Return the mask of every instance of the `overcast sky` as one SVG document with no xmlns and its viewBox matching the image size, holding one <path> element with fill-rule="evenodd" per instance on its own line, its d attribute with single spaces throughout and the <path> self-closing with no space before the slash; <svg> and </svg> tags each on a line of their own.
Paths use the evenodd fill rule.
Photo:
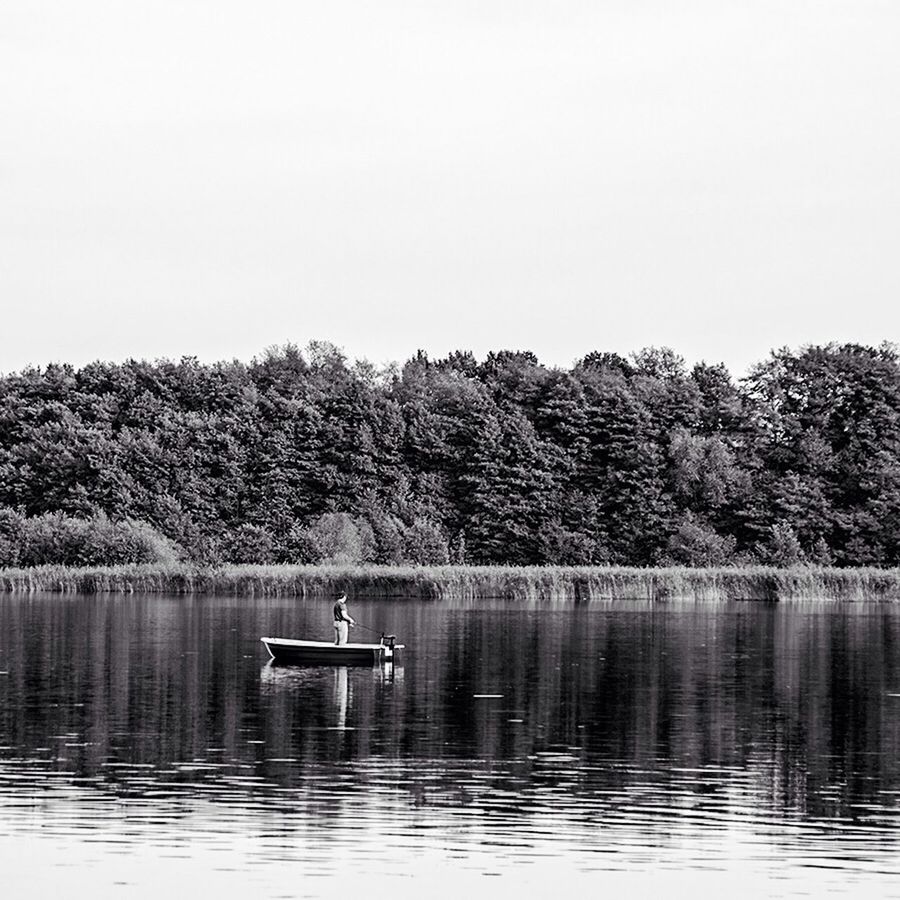
<svg viewBox="0 0 900 900">
<path fill-rule="evenodd" d="M 894 0 L 532 0 L 370 0 L 209 0 L 3 0 L 0 9 L 0 372 L 55 361 L 196 356 L 206 360 L 254 357 L 271 344 L 325 339 L 375 363 L 406 359 L 420 346 L 435 356 L 454 350 L 531 349 L 546 363 L 566 366 L 592 349 L 630 352 L 650 345 L 670 345 L 689 360 L 725 361 L 738 376 L 773 348 L 831 341 L 900 341 L 900 4 Z"/>
</svg>

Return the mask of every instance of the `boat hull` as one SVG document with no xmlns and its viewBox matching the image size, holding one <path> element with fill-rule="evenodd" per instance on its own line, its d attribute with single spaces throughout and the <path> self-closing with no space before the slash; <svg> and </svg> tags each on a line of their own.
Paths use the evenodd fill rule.
<svg viewBox="0 0 900 900">
<path fill-rule="evenodd" d="M 366 666 L 397 662 L 400 645 L 392 647 L 384 644 L 367 644 L 349 643 L 341 645 L 326 642 L 306 641 L 265 637 L 261 639 L 275 664 L 317 666 L 321 665 Z"/>
</svg>

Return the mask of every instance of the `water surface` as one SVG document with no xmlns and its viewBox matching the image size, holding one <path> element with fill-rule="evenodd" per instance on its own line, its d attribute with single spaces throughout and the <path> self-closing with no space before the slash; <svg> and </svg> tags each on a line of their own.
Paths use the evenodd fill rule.
<svg viewBox="0 0 900 900">
<path fill-rule="evenodd" d="M 259 636 L 330 638 L 330 604 L 281 599 L 38 595 L 0 598 L 0 850 L 7 896 L 43 897 L 65 885 L 71 895 L 142 897 L 215 890 L 220 896 L 327 897 L 364 885 L 378 897 L 506 890 L 540 896 L 568 888 L 694 895 L 699 890 L 728 890 L 732 896 L 900 896 L 900 608 L 877 604 L 783 603 L 545 603 L 353 602 L 350 609 L 362 624 L 396 633 L 408 646 L 402 665 L 385 668 L 272 668 Z"/>
</svg>

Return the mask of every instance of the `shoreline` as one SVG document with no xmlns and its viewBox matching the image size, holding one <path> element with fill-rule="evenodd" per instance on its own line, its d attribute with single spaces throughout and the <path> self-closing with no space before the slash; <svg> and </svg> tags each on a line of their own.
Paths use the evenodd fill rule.
<svg viewBox="0 0 900 900">
<path fill-rule="evenodd" d="M 717 601 L 751 601 L 808 600 L 870 602 L 900 602 L 900 569 L 799 567 L 783 569 L 762 566 L 744 567 L 698 568 L 450 566 L 400 566 L 222 565 L 208 568 L 189 565 L 162 566 L 149 564 L 80 568 L 47 566 L 25 569 L 0 569 L 0 593 L 29 594 L 41 592 L 111 594 L 150 593 L 239 595 L 320 599 L 344 589 L 352 596 L 394 600 L 497 599 L 524 602 L 557 600 L 576 603 L 618 600 L 659 601 L 687 599 Z"/>
</svg>

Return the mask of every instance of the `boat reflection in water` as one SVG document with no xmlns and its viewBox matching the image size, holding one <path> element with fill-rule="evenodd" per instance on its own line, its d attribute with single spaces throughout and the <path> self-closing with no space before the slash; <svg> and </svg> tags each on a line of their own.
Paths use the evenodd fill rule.
<svg viewBox="0 0 900 900">
<path fill-rule="evenodd" d="M 346 666 L 343 666 L 334 668 L 333 675 L 333 701 L 334 707 L 337 713 L 337 729 L 342 731 L 346 729 L 346 722 L 347 710 L 349 699 L 349 683 L 348 670 Z"/>
<path fill-rule="evenodd" d="M 269 696 L 269 702 L 290 704 L 295 725 L 302 728 L 325 728 L 329 730 L 348 731 L 369 727 L 373 690 L 381 693 L 393 685 L 403 683 L 404 667 L 391 664 L 368 667 L 322 666 L 309 667 L 280 665 L 271 659 L 260 671 L 261 691 Z M 363 693 L 364 701 L 358 715 L 354 719 L 355 724 L 348 725 L 348 714 L 353 712 L 354 693 L 357 689 Z M 325 701 L 330 695 L 330 704 Z"/>
</svg>

